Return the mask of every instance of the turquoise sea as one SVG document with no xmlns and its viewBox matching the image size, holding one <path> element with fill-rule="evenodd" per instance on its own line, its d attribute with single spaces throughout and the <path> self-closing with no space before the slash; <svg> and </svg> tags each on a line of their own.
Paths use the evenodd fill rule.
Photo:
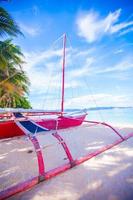
<svg viewBox="0 0 133 200">
<path fill-rule="evenodd" d="M 88 112 L 88 115 L 86 119 L 88 120 L 92 120 L 108 122 L 108 123 L 116 125 L 128 125 L 133 126 L 133 108 L 112 108 L 110 109 L 104 109 L 90 110 L 86 111 Z"/>
</svg>

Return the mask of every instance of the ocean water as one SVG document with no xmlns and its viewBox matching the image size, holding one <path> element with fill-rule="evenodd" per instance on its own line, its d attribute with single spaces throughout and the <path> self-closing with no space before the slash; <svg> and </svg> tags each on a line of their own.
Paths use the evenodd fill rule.
<svg viewBox="0 0 133 200">
<path fill-rule="evenodd" d="M 93 110 L 88 110 L 87 113 L 88 111 L 88 116 L 85 118 L 88 120 L 100 121 L 109 123 L 113 125 L 122 125 L 133 126 L 133 108 L 112 108 L 114 109 L 109 109 Z"/>
<path fill-rule="evenodd" d="M 133 127 L 133 107 L 129 108 L 118 108 L 112 107 L 114 108 L 104 107 L 105 108 L 99 107 L 101 108 L 89 109 L 87 111 L 88 115 L 86 116 L 86 120 L 90 120 L 104 122 L 114 125 L 120 125 Z M 76 109 L 69 109 L 71 110 L 66 110 L 67 113 L 70 113 L 78 111 L 80 110 Z M 1 112 L 4 109 L 0 109 Z M 19 109 L 22 110 L 24 109 Z"/>
</svg>

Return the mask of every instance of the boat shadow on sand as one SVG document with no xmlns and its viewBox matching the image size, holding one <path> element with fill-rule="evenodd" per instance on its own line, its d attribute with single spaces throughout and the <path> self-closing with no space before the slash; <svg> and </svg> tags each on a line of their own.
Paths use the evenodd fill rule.
<svg viewBox="0 0 133 200">
<path fill-rule="evenodd" d="M 78 199 L 87 199 L 87 196 L 98 198 L 98 194 L 94 191 L 99 191 L 102 199 L 103 195 L 117 195 L 121 197 L 122 194 L 126 195 L 126 200 L 131 194 L 131 180 L 130 180 L 132 164 L 131 160 L 132 156 L 131 151 L 132 145 L 132 141 L 128 140 L 118 146 L 95 157 L 79 166 L 72 169 L 56 178 L 57 180 L 54 179 L 49 182 L 52 188 L 52 194 L 56 195 L 61 188 L 60 181 L 67 186 L 63 190 L 64 196 L 69 189 L 68 193 L 75 195 L 75 199 L 79 194 Z M 0 145 L 1 152 L 0 155 L 1 164 L 0 167 L 0 190 L 2 191 L 10 187 L 32 178 L 33 177 L 38 176 L 38 165 L 36 153 L 32 144 L 31 141 L 24 136 L 22 136 L 10 140 L 10 139 L 1 140 Z M 58 131 L 58 132 L 61 137 L 66 143 L 68 148 L 71 153 L 73 159 L 75 160 L 97 151 L 105 146 L 115 142 L 119 138 L 108 128 L 102 127 L 101 125 L 95 126 L 89 126 L 85 124 L 79 127 L 71 128 Z M 45 170 L 46 172 L 52 170 L 70 162 L 60 142 L 52 135 L 53 131 L 49 133 L 45 134 L 37 134 L 36 137 L 39 142 L 44 160 Z M 45 187 L 47 188 L 47 182 L 39 184 L 34 190 L 33 193 L 38 190 L 40 196 L 44 195 Z M 131 129 L 126 128 L 120 130 L 124 136 L 131 132 Z M 56 186 L 52 186 L 54 181 L 56 181 Z M 47 195 L 51 195 L 48 191 L 46 197 L 47 199 Z M 80 193 L 78 193 L 78 188 L 80 189 Z M 112 188 L 109 193 L 109 188 Z M 115 192 L 111 193 L 112 189 Z M 41 192 L 42 186 L 44 188 Z M 120 185 L 122 180 L 122 186 Z M 117 184 L 117 190 L 115 185 Z M 61 195 L 60 198 L 64 198 Z M 29 191 L 29 192 L 31 196 L 31 192 Z"/>
</svg>

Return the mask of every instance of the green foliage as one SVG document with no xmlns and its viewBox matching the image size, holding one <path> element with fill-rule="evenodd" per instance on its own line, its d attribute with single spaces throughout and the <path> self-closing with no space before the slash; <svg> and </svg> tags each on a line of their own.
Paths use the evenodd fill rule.
<svg viewBox="0 0 133 200">
<path fill-rule="evenodd" d="M 17 96 L 13 95 L 11 96 L 10 94 L 10 99 L 8 99 L 9 101 L 6 100 L 6 104 L 5 106 L 5 101 L 0 101 L 0 107 L 4 108 L 2 107 L 20 108 L 25 108 L 26 109 L 31 108 L 31 106 L 27 98 L 23 96 L 21 97 L 22 96 Z"/>
<path fill-rule="evenodd" d="M 8 35 L 13 36 L 17 36 L 18 34 L 22 34 L 18 26 L 11 16 L 10 15 L 4 8 L 0 7 L 0 36 Z"/>
<path fill-rule="evenodd" d="M 10 107 L 17 108 L 15 107 L 27 108 L 31 108 L 31 106 L 28 100 L 28 99 L 24 96 L 28 94 L 29 80 L 26 74 L 22 69 L 22 64 L 24 64 L 23 58 L 24 58 L 23 54 L 19 46 L 13 44 L 11 39 L 8 39 L 4 41 L 0 41 L 0 107 Z M 15 36 L 21 33 L 18 26 L 17 25 L 13 20 L 9 14 L 4 9 L 0 7 L 0 35 L 2 36 L 6 34 L 8 35 Z"/>
<path fill-rule="evenodd" d="M 22 104 L 24 109 L 25 108 L 26 109 L 31 108 L 31 106 L 29 102 L 26 97 L 22 97 L 19 99 L 17 99 L 16 106 L 16 108 L 22 108 Z"/>
</svg>

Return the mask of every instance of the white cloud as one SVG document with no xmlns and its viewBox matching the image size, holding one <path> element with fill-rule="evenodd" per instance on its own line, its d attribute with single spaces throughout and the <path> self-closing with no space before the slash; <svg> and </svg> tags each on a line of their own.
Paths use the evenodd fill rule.
<svg viewBox="0 0 133 200">
<path fill-rule="evenodd" d="M 23 31 L 25 35 L 25 33 L 33 37 L 39 35 L 41 30 L 39 26 L 31 26 L 24 24 L 22 24 L 21 22 L 20 27 L 22 31 L 22 33 Z"/>
<path fill-rule="evenodd" d="M 79 97 L 68 100 L 67 101 L 65 104 L 65 107 L 68 108 L 84 108 L 100 106 L 128 106 L 133 106 L 132 98 L 130 98 L 125 95 L 121 95 L 105 93 L 98 93 L 96 94 L 91 95 L 87 95 L 79 96 Z M 97 106 L 96 104 L 97 102 Z"/>
<path fill-rule="evenodd" d="M 66 97 L 71 99 L 70 96 L 72 97 L 79 94 L 79 97 L 74 99 L 70 101 L 66 99 L 65 108 L 83 108 L 86 104 L 88 108 L 89 107 L 95 106 L 94 103 L 89 95 L 80 96 L 81 94 L 81 88 L 84 88 L 85 81 L 82 79 L 89 76 L 96 76 L 94 75 L 105 73 L 110 76 L 110 74 L 121 74 L 118 72 L 123 72 L 127 71 L 133 67 L 132 57 L 128 56 L 124 57 L 121 61 L 113 65 L 107 66 L 107 61 L 105 64 L 99 63 L 97 55 L 98 52 L 93 51 L 90 53 L 88 49 L 81 50 L 74 48 L 76 49 L 67 49 L 68 58 L 68 62 L 66 64 L 65 88 L 70 90 L 66 90 L 66 94 L 69 93 Z M 47 104 L 51 110 L 52 109 L 59 108 L 60 103 L 59 98 L 60 100 L 61 86 L 61 78 L 62 56 L 62 49 L 51 50 L 49 49 L 42 52 L 25 53 L 27 63 L 24 67 L 30 79 L 31 85 L 31 97 L 37 96 L 39 100 L 32 98 L 33 106 L 36 107 L 42 106 L 43 99 L 48 99 Z M 131 105 L 130 97 L 126 98 L 125 96 L 119 95 L 114 95 L 103 93 L 105 94 L 99 93 L 101 94 L 95 94 L 94 97 L 97 101 L 99 106 L 117 106 L 118 104 L 122 106 L 125 105 Z M 56 108 L 54 103 L 50 103 L 54 100 L 54 101 L 58 100 Z M 48 98 L 52 98 L 51 102 Z M 95 57 L 92 57 L 94 53 Z M 125 99 L 128 101 L 126 103 Z M 54 94 L 57 93 L 57 95 Z"/>
<path fill-rule="evenodd" d="M 83 109 L 91 107 L 105 107 L 112 106 L 116 107 L 125 106 L 133 106 L 132 97 L 133 96 L 122 95 L 118 94 L 102 93 L 96 93 L 98 94 L 93 94 L 93 96 L 88 94 L 80 96 L 80 94 L 78 97 L 74 98 L 65 99 L 65 109 L 72 109 L 76 108 L 79 109 Z M 60 108 L 60 104 L 61 102 L 59 97 L 59 99 L 51 97 L 43 97 L 42 99 L 42 95 L 37 97 L 37 101 L 35 101 L 33 102 L 34 108 L 40 108 L 40 107 L 44 109 L 55 109 Z"/>
<path fill-rule="evenodd" d="M 62 49 L 50 50 L 51 49 L 40 52 L 35 52 L 29 53 L 25 52 L 24 54 L 26 59 L 26 63 L 23 67 L 24 69 L 27 73 L 31 83 L 31 87 L 30 88 L 31 93 L 39 93 L 40 90 L 43 93 L 45 93 L 49 86 L 49 90 L 60 90 L 61 86 L 61 82 L 62 60 Z M 80 85 L 80 81 L 72 79 L 72 75 L 69 73 L 67 78 L 72 80 L 65 83 L 65 88 L 69 88 L 73 87 L 74 88 L 79 86 Z M 70 61 L 69 59 L 68 64 L 71 64 L 71 58 L 69 57 Z M 68 53 L 69 56 L 69 49 L 67 49 Z M 66 74 L 68 70 L 69 71 L 68 69 L 66 72 Z"/>
<path fill-rule="evenodd" d="M 105 69 L 96 70 L 96 73 L 100 74 L 98 73 L 103 73 L 118 72 L 123 72 L 128 70 L 133 69 L 133 61 L 132 57 L 128 57 L 130 58 L 124 58 L 124 59 L 120 61 L 116 64 L 112 66 L 104 68 Z"/>
<path fill-rule="evenodd" d="M 119 54 L 124 52 L 124 50 L 123 49 L 119 49 L 115 51 L 114 50 L 114 54 Z"/>
<path fill-rule="evenodd" d="M 61 87 L 61 79 L 62 57 L 62 49 L 58 49 L 56 50 L 48 50 L 41 52 L 39 52 L 25 53 L 26 60 L 27 64 L 24 65 L 24 70 L 27 72 L 30 79 L 31 85 L 31 91 L 34 92 L 39 92 L 39 90 L 43 92 L 44 93 L 48 87 L 48 85 L 52 91 L 52 89 L 59 90 Z M 92 76 L 96 74 L 107 74 L 119 72 L 124 72 L 129 70 L 133 68 L 133 64 L 132 57 L 126 57 L 117 63 L 111 66 L 103 65 L 99 69 L 100 63 L 98 62 L 97 64 L 95 57 L 92 57 L 89 53 L 88 49 L 83 51 L 78 52 L 78 49 L 73 49 L 73 57 L 70 57 L 69 53 L 70 55 L 69 49 L 67 49 L 68 53 L 69 60 L 66 64 L 66 75 L 65 79 L 66 83 L 65 84 L 65 88 L 76 88 L 81 87 L 83 84 L 82 78 L 88 76 Z M 84 59 L 81 58 L 83 57 Z"/>
<path fill-rule="evenodd" d="M 28 74 L 31 84 L 31 91 L 34 92 L 38 92 L 38 90 L 43 91 L 45 91 L 50 83 L 50 86 L 56 89 L 57 87 L 58 89 L 58 82 L 56 82 L 58 79 L 58 75 L 54 76 L 53 72 L 56 70 L 58 71 L 60 64 L 61 60 L 60 59 L 56 59 L 56 61 L 52 61 L 52 60 L 56 54 L 57 55 L 60 54 L 60 50 L 55 51 L 51 51 L 47 50 L 49 51 L 43 51 L 42 53 L 38 52 L 32 52 L 31 54 L 27 53 L 25 53 L 26 61 L 27 64 L 24 65 L 24 69 Z M 53 73 L 52 81 L 51 82 L 51 77 Z"/>
<path fill-rule="evenodd" d="M 62 61 L 62 49 L 50 50 L 51 49 L 40 52 L 33 52 L 29 53 L 25 52 L 26 62 L 24 66 L 24 70 L 27 72 L 30 79 L 31 85 L 31 91 L 37 91 L 39 89 L 44 91 L 50 84 L 50 88 L 59 89 L 61 86 L 61 81 Z M 83 51 L 78 52 L 78 49 L 67 49 L 66 66 L 65 73 L 66 71 L 65 84 L 65 88 L 76 88 L 82 85 L 80 78 L 89 73 L 90 73 L 91 67 L 94 61 L 94 58 L 89 55 L 89 53 L 88 49 Z M 71 57 L 71 53 L 73 54 Z M 43 84 L 43 89 L 42 87 Z"/>
<path fill-rule="evenodd" d="M 90 74 L 92 69 L 91 66 L 95 61 L 93 57 L 89 57 L 89 59 L 87 55 L 88 55 L 87 53 L 85 58 L 84 56 L 84 61 L 82 61 L 79 65 L 78 63 L 78 68 L 73 69 L 70 71 L 69 71 L 71 78 L 79 78 L 84 76 Z M 83 56 L 81 55 L 80 55 L 81 57 Z M 78 55 L 79 57 L 79 54 Z"/>
<path fill-rule="evenodd" d="M 97 12 L 91 11 L 90 11 L 87 13 L 79 15 L 76 22 L 78 27 L 78 35 L 84 38 L 90 43 L 96 41 L 100 39 L 104 36 L 106 35 L 110 35 L 121 31 L 122 30 L 126 30 L 128 27 L 133 25 L 133 21 L 118 23 L 119 18 L 121 13 L 121 9 L 119 9 L 114 12 L 110 12 L 107 16 L 103 18 L 99 16 Z"/>
<path fill-rule="evenodd" d="M 26 63 L 27 61 L 26 69 L 28 66 L 28 69 L 35 67 L 37 64 L 42 62 L 45 67 L 45 63 L 49 64 L 48 65 L 48 68 L 51 68 L 52 62 L 50 59 L 53 59 L 54 57 L 58 58 L 61 57 L 62 53 L 62 49 L 54 50 L 48 49 L 50 50 L 45 50 L 41 52 L 37 51 L 39 52 L 30 52 L 32 53 L 25 52 L 24 54 L 26 58 Z"/>
<path fill-rule="evenodd" d="M 126 29 L 127 30 L 126 28 L 132 25 L 133 25 L 133 21 L 129 21 L 131 22 L 126 22 L 117 24 L 111 27 L 110 29 L 110 33 L 115 33 L 120 31 L 121 30 Z M 130 28 L 129 30 L 128 28 L 128 32 L 132 29 Z"/>
<path fill-rule="evenodd" d="M 131 28 L 128 28 L 119 33 L 119 36 L 121 36 L 133 31 L 133 27 L 129 27 Z"/>
</svg>

